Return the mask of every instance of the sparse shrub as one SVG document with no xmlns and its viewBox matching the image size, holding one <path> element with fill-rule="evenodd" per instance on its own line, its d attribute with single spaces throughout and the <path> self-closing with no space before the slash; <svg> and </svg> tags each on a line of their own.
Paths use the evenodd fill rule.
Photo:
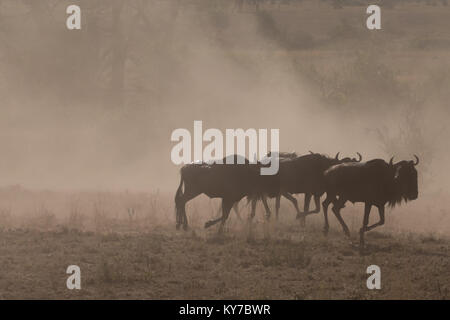
<svg viewBox="0 0 450 320">
<path fill-rule="evenodd" d="M 226 291 L 227 287 L 226 283 L 223 281 L 219 282 L 218 282 L 214 289 L 215 294 L 219 295 L 223 295 Z"/>
<path fill-rule="evenodd" d="M 55 214 L 44 205 L 41 205 L 40 207 L 36 209 L 33 219 L 30 220 L 30 227 L 48 231 L 49 230 L 54 227 L 56 223 L 56 219 Z"/>
<path fill-rule="evenodd" d="M 423 237 L 422 236 L 421 242 L 424 243 L 439 243 L 440 241 L 440 240 L 435 234 L 431 233 L 429 233 L 429 234 Z"/>
<path fill-rule="evenodd" d="M 72 203 L 69 214 L 68 221 L 69 228 L 78 229 L 78 230 L 82 230 L 84 226 L 85 216 L 81 211 L 80 206 L 76 203 Z"/>
<path fill-rule="evenodd" d="M 305 255 L 305 251 L 303 246 L 299 246 L 294 244 L 290 244 L 286 246 L 282 246 L 269 244 L 261 261 L 262 265 L 266 267 L 271 267 L 283 265 L 286 265 L 293 268 L 303 268 L 307 266 L 310 262 L 310 258 Z"/>
<path fill-rule="evenodd" d="M 98 275 L 100 282 L 109 283 L 130 282 L 131 278 L 127 274 L 127 273 L 123 268 L 123 263 L 122 263 L 116 259 L 107 260 L 106 258 L 103 258 L 99 266 Z"/>
<path fill-rule="evenodd" d="M 1 208 L 0 211 L 0 228 L 9 228 L 12 226 L 13 218 L 11 212 L 11 208 Z"/>
<path fill-rule="evenodd" d="M 97 232 L 103 232 L 111 230 L 110 227 L 109 222 L 106 211 L 103 204 L 100 200 L 97 200 L 93 205 L 93 220 L 96 233 Z"/>
<path fill-rule="evenodd" d="M 99 270 L 99 275 L 100 281 L 108 283 L 112 282 L 112 274 L 111 267 L 106 260 L 102 260 Z"/>
<path fill-rule="evenodd" d="M 120 241 L 121 238 L 119 234 L 113 231 L 106 233 L 101 236 L 101 241 L 107 242 L 116 241 Z"/>
<path fill-rule="evenodd" d="M 373 112 L 384 112 L 387 107 L 395 103 L 399 103 L 408 97 L 408 88 L 403 85 L 398 79 L 397 74 L 382 61 L 383 50 L 373 45 L 364 45 L 353 53 L 351 59 L 341 67 L 335 70 L 331 69 L 321 70 L 313 64 L 304 64 L 300 59 L 294 60 L 294 67 L 299 77 L 309 84 L 323 102 L 326 108 L 337 111 L 344 109 L 351 112 L 360 113 L 364 111 Z"/>
</svg>

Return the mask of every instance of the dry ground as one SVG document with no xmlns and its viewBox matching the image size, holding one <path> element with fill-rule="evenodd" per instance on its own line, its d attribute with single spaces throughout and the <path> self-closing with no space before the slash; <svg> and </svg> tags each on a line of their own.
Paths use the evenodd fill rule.
<svg viewBox="0 0 450 320">
<path fill-rule="evenodd" d="M 187 232 L 175 230 L 173 195 L 160 193 L 144 194 L 128 193 L 71 193 L 36 191 L 13 187 L 0 189 L 0 299 L 7 299 L 292 299 L 450 299 L 450 222 L 442 203 L 448 203 L 445 198 L 423 197 L 419 200 L 392 210 L 386 210 L 386 225 L 366 234 L 367 252 L 364 256 L 346 240 L 334 216 L 330 214 L 330 233 L 327 238 L 322 234 L 323 214 L 308 216 L 305 230 L 300 228 L 290 203 L 282 200 L 279 220 L 271 219 L 269 223 L 264 222 L 262 205 L 258 205 L 252 231 L 232 213 L 226 226 L 224 236 L 218 236 L 216 227 L 204 230 L 205 221 L 218 216 L 219 201 L 200 197 L 187 204 L 187 212 L 190 228 Z M 362 217 L 362 207 L 349 205 L 342 213 L 355 239 Z M 381 268 L 382 289 L 373 291 L 366 288 L 366 268 L 373 263 Z M 68 265 L 78 265 L 81 269 L 81 290 L 67 290 L 66 285 Z M 243 200 L 240 207 L 242 218 L 246 217 L 249 209 Z M 371 223 L 378 219 L 375 210 L 371 217 Z M 301 205 L 304 197 L 299 197 Z M 268 204 L 273 207 L 273 199 Z"/>
<path fill-rule="evenodd" d="M 102 233 L 75 231 L 63 227 L 52 231 L 18 229 L 0 232 L 0 297 L 4 299 L 100 299 L 300 299 L 450 299 L 450 241 L 429 236 L 420 236 L 404 233 L 394 237 L 387 234 L 372 232 L 367 235 L 368 252 L 363 256 L 345 240 L 340 231 L 334 229 L 326 239 L 322 234 L 319 225 L 309 225 L 305 234 L 300 236 L 298 224 L 271 223 L 264 233 L 264 223 L 257 223 L 251 237 L 246 229 L 235 221 L 223 237 L 216 236 L 215 230 L 206 232 L 199 228 L 186 232 L 174 230 L 173 226 L 159 227 L 144 232 L 128 233 Z M 81 267 L 82 290 L 67 290 L 65 269 L 72 263 Z M 366 287 L 366 268 L 374 263 L 381 268 L 382 289 L 370 291 Z"/>
</svg>

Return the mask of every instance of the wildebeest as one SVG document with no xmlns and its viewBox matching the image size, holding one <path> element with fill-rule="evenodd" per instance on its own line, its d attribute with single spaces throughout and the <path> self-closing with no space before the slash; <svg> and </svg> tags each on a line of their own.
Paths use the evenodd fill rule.
<svg viewBox="0 0 450 320">
<path fill-rule="evenodd" d="M 181 224 L 186 231 L 188 225 L 185 206 L 188 201 L 203 193 L 211 198 L 222 198 L 222 217 L 216 220 L 212 221 L 206 223 L 206 227 L 221 221 L 220 231 L 222 231 L 225 222 L 234 203 L 238 202 L 244 197 L 257 192 L 260 182 L 260 164 L 250 164 L 248 159 L 243 159 L 244 164 L 238 164 L 237 159 L 239 156 L 233 155 L 228 157 L 234 157 L 234 164 L 226 164 L 226 158 L 222 159 L 224 164 L 193 163 L 185 165 L 180 170 L 181 176 L 180 183 L 175 196 L 176 218 L 176 226 L 178 230 Z"/>
<path fill-rule="evenodd" d="M 334 165 L 346 162 L 360 162 L 362 158 L 361 154 L 357 153 L 360 159 L 350 158 L 339 159 L 339 153 L 333 158 L 321 154 L 310 152 L 310 154 L 299 156 L 293 156 L 289 158 L 280 158 L 279 170 L 274 181 L 278 186 L 270 186 L 271 190 L 267 193 L 260 189 L 258 194 L 262 194 L 262 200 L 264 201 L 265 196 L 273 197 L 277 197 L 276 202 L 276 214 L 278 215 L 280 204 L 280 199 L 281 195 L 290 200 L 293 204 L 297 212 L 297 218 L 302 218 L 302 223 L 304 223 L 304 219 L 307 214 L 316 213 L 320 212 L 320 197 L 325 193 L 324 173 L 327 169 Z M 291 194 L 305 193 L 304 211 L 300 212 L 297 201 Z M 310 198 L 314 196 L 316 207 L 314 211 L 309 211 Z M 255 210 L 252 204 L 252 211 Z M 255 215 L 253 211 L 251 216 Z"/>
<path fill-rule="evenodd" d="M 320 192 L 320 188 L 319 186 L 319 191 L 314 193 L 310 192 L 305 192 L 304 207 L 303 215 L 314 214 L 320 212 L 320 198 L 324 192 Z M 362 158 L 361 153 L 357 152 L 359 159 L 347 157 L 339 159 L 339 151 L 333 159 L 326 156 L 321 155 L 320 161 L 325 162 L 323 167 L 314 169 L 323 172 L 323 168 L 339 163 L 354 162 L 361 162 Z M 310 200 L 314 196 L 315 205 L 315 209 L 309 212 Z M 279 202 L 279 198 L 277 198 L 277 213 L 279 210 L 280 205 Z M 297 218 L 301 217 L 300 216 L 298 208 L 297 209 Z M 311 151 L 309 151 L 311 155 L 317 154 Z M 322 183 L 322 180 L 317 182 Z M 326 159 L 322 158 L 326 157 Z"/>
<path fill-rule="evenodd" d="M 251 209 L 250 220 L 255 216 L 257 200 L 261 200 L 264 206 L 266 213 L 266 218 L 269 218 L 271 214 L 270 209 L 267 203 L 267 195 L 274 197 L 275 195 L 277 204 L 276 209 L 276 217 L 278 218 L 279 209 L 280 205 L 280 199 L 282 195 L 287 199 L 291 201 L 296 209 L 298 214 L 300 214 L 297 201 L 290 193 L 286 192 L 282 194 L 280 192 L 280 187 L 281 181 L 277 178 L 271 180 L 274 184 L 270 185 L 271 192 L 269 192 L 260 186 L 259 192 L 248 197 L 248 201 L 251 201 Z M 266 157 L 266 159 L 262 159 L 263 162 L 271 157 L 275 157 L 280 162 L 297 158 L 298 156 L 296 152 L 277 152 L 276 154 L 272 154 L 272 152 L 269 152 Z"/>
<path fill-rule="evenodd" d="M 361 163 L 346 163 L 332 166 L 323 175 L 326 185 L 327 198 L 324 202 L 325 231 L 328 231 L 327 209 L 329 204 L 333 203 L 332 211 L 342 226 L 345 234 L 350 238 L 350 233 L 348 228 L 340 214 L 340 210 L 344 207 L 347 201 L 356 202 L 362 202 L 365 204 L 363 224 L 360 230 L 360 247 L 364 248 L 364 233 L 384 224 L 385 216 L 385 203 L 392 207 L 404 201 L 415 200 L 418 196 L 418 192 L 417 171 L 415 167 L 419 162 L 419 158 L 414 154 L 416 161 L 401 161 L 394 164 L 392 157 L 389 163 L 381 159 L 376 159 Z M 379 222 L 368 227 L 370 210 L 372 206 L 377 206 L 379 214 Z"/>
</svg>

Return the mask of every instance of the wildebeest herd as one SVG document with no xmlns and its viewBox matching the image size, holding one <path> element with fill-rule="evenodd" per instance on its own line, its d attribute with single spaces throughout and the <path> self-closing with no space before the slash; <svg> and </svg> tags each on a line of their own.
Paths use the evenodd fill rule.
<svg viewBox="0 0 450 320">
<path fill-rule="evenodd" d="M 350 232 L 340 212 L 348 200 L 353 203 L 360 202 L 365 204 L 363 224 L 360 230 L 360 247 L 364 248 L 364 233 L 384 224 L 385 204 L 393 207 L 403 201 L 418 199 L 418 185 L 416 165 L 420 162 L 416 155 L 414 161 L 401 161 L 394 163 L 392 157 L 388 163 L 380 158 L 361 163 L 362 157 L 358 152 L 358 158 L 339 158 L 339 152 L 334 158 L 310 151 L 309 154 L 299 156 L 295 153 L 280 152 L 276 155 L 279 161 L 279 172 L 275 175 L 260 175 L 261 162 L 252 165 L 246 158 L 241 165 L 236 161 L 238 156 L 234 154 L 234 164 L 194 163 L 184 165 L 181 169 L 181 180 L 175 196 L 176 218 L 177 230 L 182 226 L 186 230 L 188 226 L 185 205 L 188 201 L 203 193 L 209 197 L 222 199 L 222 217 L 205 223 L 206 228 L 220 222 L 219 232 L 223 232 L 223 227 L 233 206 L 246 196 L 251 203 L 250 223 L 254 216 L 257 200 L 262 201 L 266 211 L 266 218 L 269 219 L 271 214 L 266 197 L 276 198 L 276 216 L 278 217 L 281 195 L 291 201 L 303 226 L 307 215 L 320 212 L 320 198 L 326 193 L 326 198 L 322 203 L 324 218 L 324 234 L 328 234 L 328 206 L 333 203 L 332 211 L 341 225 L 346 236 L 350 238 Z M 378 207 L 379 221 L 369 226 L 369 215 L 372 206 Z M 305 194 L 304 211 L 300 211 L 294 194 Z M 309 211 L 310 199 L 314 196 L 315 210 Z M 225 158 L 222 163 L 226 163 Z"/>
</svg>

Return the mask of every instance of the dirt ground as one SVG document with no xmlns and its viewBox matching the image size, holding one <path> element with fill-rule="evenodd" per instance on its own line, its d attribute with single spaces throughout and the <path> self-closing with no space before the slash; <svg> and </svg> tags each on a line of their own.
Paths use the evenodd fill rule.
<svg viewBox="0 0 450 320">
<path fill-rule="evenodd" d="M 123 234 L 114 232 L 104 233 L 84 232 L 63 228 L 46 232 L 34 230 L 18 229 L 0 232 L 0 263 L 2 270 L 0 277 L 0 298 L 5 299 L 257 299 L 450 299 L 450 241 L 429 236 L 418 236 L 408 233 L 395 236 L 376 232 L 367 233 L 367 254 L 360 255 L 358 249 L 350 244 L 339 230 L 333 230 L 326 239 L 318 225 L 309 225 L 306 232 L 302 234 L 299 225 L 270 222 L 267 228 L 262 222 L 256 224 L 251 237 L 246 228 L 236 220 L 223 236 L 217 236 L 216 230 L 192 229 L 186 232 L 176 231 L 173 226 L 161 227 L 145 232 Z M 70 290 L 66 288 L 66 268 L 73 263 L 81 268 L 81 290 Z M 381 268 L 381 290 L 369 290 L 366 286 L 366 268 L 373 263 Z"/>
</svg>

